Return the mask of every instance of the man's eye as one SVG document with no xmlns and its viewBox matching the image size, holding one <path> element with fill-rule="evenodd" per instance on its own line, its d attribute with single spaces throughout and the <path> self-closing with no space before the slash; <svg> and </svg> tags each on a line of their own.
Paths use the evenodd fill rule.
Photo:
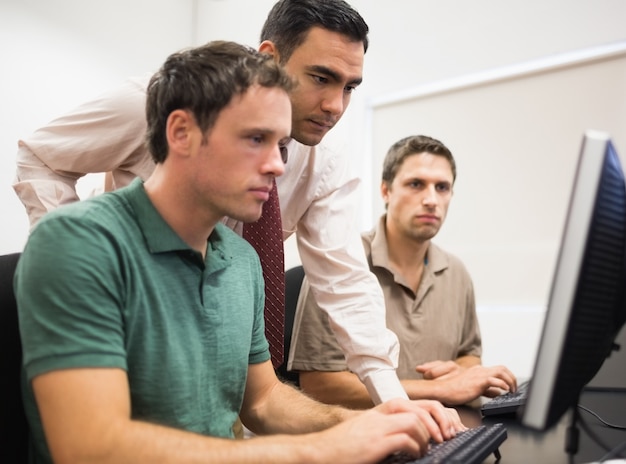
<svg viewBox="0 0 626 464">
<path fill-rule="evenodd" d="M 325 77 L 320 76 L 316 75 L 312 75 L 312 78 L 318 83 L 323 84 L 328 82 L 328 79 Z"/>
</svg>

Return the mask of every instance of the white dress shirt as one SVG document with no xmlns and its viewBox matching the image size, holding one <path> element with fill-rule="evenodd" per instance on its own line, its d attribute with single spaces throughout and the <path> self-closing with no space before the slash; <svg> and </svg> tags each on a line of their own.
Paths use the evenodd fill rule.
<svg viewBox="0 0 626 464">
<path fill-rule="evenodd" d="M 349 368 L 358 375 L 366 386 L 375 403 L 398 397 L 407 397 L 395 373 L 399 351 L 397 336 L 386 328 L 384 298 L 376 277 L 369 270 L 356 225 L 358 179 L 350 176 L 347 160 L 321 145 L 310 147 L 293 140 L 287 145 L 288 160 L 284 174 L 277 179 L 284 239 L 295 233 L 301 261 L 318 304 L 329 316 L 332 328 L 346 357 Z M 17 168 L 14 189 L 27 209 L 32 228 L 43 214 L 63 204 L 79 200 L 75 187 L 77 179 L 88 173 L 112 172 L 112 189 L 126 186 L 135 177 L 148 178 L 154 168 L 154 164 L 144 144 L 146 130 L 145 111 L 146 90 L 149 75 L 127 81 L 118 88 L 82 105 L 18 142 Z M 236 221 L 225 219 L 228 225 L 241 233 L 241 226 Z"/>
</svg>

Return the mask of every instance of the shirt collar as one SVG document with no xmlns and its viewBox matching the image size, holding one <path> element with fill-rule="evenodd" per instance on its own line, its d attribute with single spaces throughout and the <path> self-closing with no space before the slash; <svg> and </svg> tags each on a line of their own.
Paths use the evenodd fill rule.
<svg viewBox="0 0 626 464">
<path fill-rule="evenodd" d="M 385 228 L 386 214 L 382 214 L 375 228 L 370 233 L 372 238 L 370 246 L 371 260 L 373 266 L 381 267 L 386 269 L 390 272 L 392 272 L 390 268 L 386 234 Z M 434 273 L 440 272 L 448 267 L 448 260 L 446 254 L 437 246 L 431 241 L 426 254 L 428 261 L 427 269 Z"/>
<path fill-rule="evenodd" d="M 156 209 L 146 193 L 143 182 L 139 177 L 132 181 L 127 190 L 127 198 L 135 214 L 137 222 L 148 248 L 151 253 L 156 253 L 181 250 L 187 250 L 190 248 L 174 231 L 165 221 Z"/>
<path fill-rule="evenodd" d="M 127 189 L 127 198 L 136 216 L 137 223 L 142 233 L 148 249 L 151 253 L 182 252 L 197 259 L 202 261 L 201 254 L 192 248 L 185 242 L 180 237 L 167 223 L 156 209 L 146 193 L 143 181 L 136 177 Z M 226 265 L 232 259 L 227 252 L 224 245 L 224 236 L 227 232 L 227 227 L 218 223 L 208 239 L 208 246 L 204 264 L 209 267 L 219 269 Z M 211 256 L 211 263 L 207 260 Z"/>
<path fill-rule="evenodd" d="M 370 249 L 372 264 L 373 266 L 385 268 L 391 272 L 389 264 L 389 258 L 386 237 L 385 224 L 386 216 L 384 213 L 379 219 L 377 225 L 370 233 L 371 237 Z"/>
<path fill-rule="evenodd" d="M 283 144 L 279 144 L 279 147 L 281 155 L 282 160 L 284 164 L 287 164 L 288 160 L 289 153 L 288 150 L 288 145 L 295 139 L 291 138 L 288 138 Z"/>
</svg>

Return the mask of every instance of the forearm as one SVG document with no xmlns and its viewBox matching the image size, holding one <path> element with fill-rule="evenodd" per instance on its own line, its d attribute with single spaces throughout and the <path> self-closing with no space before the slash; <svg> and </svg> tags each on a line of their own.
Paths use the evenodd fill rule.
<svg viewBox="0 0 626 464">
<path fill-rule="evenodd" d="M 467 404 L 484 395 L 489 396 L 494 396 L 502 390 L 514 390 L 516 386 L 515 376 L 504 366 L 487 367 L 480 365 L 480 359 L 474 356 L 469 356 L 461 362 L 470 367 L 459 367 L 440 376 L 435 376 L 434 378 L 405 380 L 403 384 L 411 399 L 428 398 L 435 399 L 449 406 Z"/>
<path fill-rule="evenodd" d="M 315 452 L 304 437 L 280 436 L 267 437 L 257 440 L 236 440 L 206 436 L 188 431 L 132 419 L 129 394 L 124 371 L 117 369 L 66 369 L 43 374 L 34 378 L 33 387 L 48 446 L 56 463 L 92 463 L 96 464 L 121 463 L 194 463 L 207 462 L 230 463 L 265 462 L 312 462 L 310 454 Z M 293 398 L 285 397 L 284 401 L 289 405 Z"/>
<path fill-rule="evenodd" d="M 301 389 L 309 395 L 319 401 L 329 404 L 335 404 L 354 409 L 363 409 L 370 408 L 374 405 L 364 385 L 360 381 L 356 375 L 348 371 L 331 372 L 321 371 L 309 371 L 305 372 L 300 372 L 299 376 Z"/>
<path fill-rule="evenodd" d="M 342 408 L 323 404 L 305 395 L 288 385 L 277 382 L 268 396 L 268 400 L 262 403 L 262 409 L 253 408 L 246 412 L 246 408 L 244 406 L 241 416 L 243 424 L 254 432 L 259 435 L 282 433 L 291 434 L 315 432 L 327 429 L 355 415 L 355 412 Z"/>
<path fill-rule="evenodd" d="M 458 357 L 455 361 L 458 365 L 464 368 L 469 368 L 477 365 L 481 365 L 481 358 L 477 356 L 471 355 L 465 355 L 467 356 L 462 356 Z"/>
<path fill-rule="evenodd" d="M 74 202 L 79 200 L 75 187 L 78 176 L 63 175 L 52 170 L 34 155 L 27 146 L 21 145 L 18 151 L 16 167 L 16 174 L 13 185 L 14 190 L 25 207 L 28 215 L 31 227 L 46 213 L 62 204 Z"/>
<path fill-rule="evenodd" d="M 303 391 L 319 401 L 330 404 L 337 404 L 354 409 L 364 409 L 373 407 L 373 403 L 366 389 L 356 375 L 347 371 L 339 372 L 330 372 L 312 371 L 300 373 L 300 385 Z M 409 379 L 400 381 L 410 400 L 436 400 L 448 405 L 455 405 L 462 404 L 473 399 L 466 393 L 458 390 L 463 386 L 455 386 L 453 382 L 442 380 Z"/>
<path fill-rule="evenodd" d="M 436 400 L 449 405 L 454 402 L 450 400 L 454 395 L 450 385 L 448 383 L 436 380 L 414 379 L 406 379 L 401 381 L 402 384 L 411 400 L 420 400 L 425 399 Z"/>
<path fill-rule="evenodd" d="M 101 173 L 117 170 L 121 167 L 134 176 L 138 175 L 145 179 L 153 169 L 151 158 L 144 146 L 146 128 L 145 107 L 146 89 L 151 73 L 140 78 L 128 80 L 121 86 L 85 103 L 48 123 L 18 143 L 16 182 L 13 187 L 27 209 L 32 226 L 45 213 L 63 204 L 79 200 L 75 187 L 76 180 L 90 173 Z"/>
<path fill-rule="evenodd" d="M 355 374 L 348 371 L 336 372 L 312 371 L 308 372 L 300 372 L 300 385 L 302 390 L 317 400 L 329 404 L 338 404 L 345 407 L 355 409 L 365 409 L 373 407 L 373 403 L 366 389 Z M 455 405 L 462 404 L 474 398 L 462 391 L 462 386 L 455 386 L 453 382 L 442 380 L 409 379 L 400 381 L 410 400 L 436 400 L 448 405 Z"/>
<path fill-rule="evenodd" d="M 130 421 L 115 427 L 110 427 L 105 435 L 101 435 L 97 446 L 75 448 L 65 450 L 59 449 L 53 454 L 55 461 L 61 464 L 77 462 L 99 464 L 148 463 L 153 464 L 177 462 L 182 464 L 209 463 L 281 463 L 314 462 L 313 457 L 319 455 L 318 447 L 311 445 L 311 436 L 292 436 L 278 435 L 247 440 L 236 440 L 203 436 L 189 432 L 137 421 Z"/>
</svg>

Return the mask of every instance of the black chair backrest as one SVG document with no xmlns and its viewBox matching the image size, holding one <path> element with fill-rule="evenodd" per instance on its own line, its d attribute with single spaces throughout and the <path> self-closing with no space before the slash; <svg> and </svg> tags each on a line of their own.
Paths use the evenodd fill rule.
<svg viewBox="0 0 626 464">
<path fill-rule="evenodd" d="M 302 266 L 297 266 L 290 269 L 285 272 L 285 320 L 284 343 L 284 363 L 277 369 L 277 373 L 284 379 L 294 384 L 298 385 L 298 373 L 287 371 L 287 364 L 291 341 L 296 309 L 300 291 L 305 274 Z"/>
<path fill-rule="evenodd" d="M 0 447 L 0 461 L 4 463 L 27 463 L 28 449 L 28 429 L 21 396 L 21 375 L 22 353 L 18 323 L 17 307 L 13 289 L 13 278 L 20 253 L 14 253 L 0 256 L 0 302 L 1 310 L 0 331 L 0 346 L 2 363 L 0 373 L 0 391 L 3 396 L 2 420 L 3 424 L 2 443 Z"/>
</svg>

